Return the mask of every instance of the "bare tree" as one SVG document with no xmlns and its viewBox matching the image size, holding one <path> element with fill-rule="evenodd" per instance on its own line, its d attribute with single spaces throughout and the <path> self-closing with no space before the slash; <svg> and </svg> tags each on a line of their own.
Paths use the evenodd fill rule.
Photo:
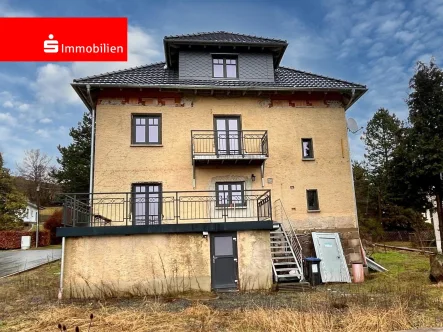
<svg viewBox="0 0 443 332">
<path fill-rule="evenodd" d="M 50 199 L 52 188 L 50 188 L 53 181 L 50 175 L 51 165 L 52 158 L 38 149 L 25 150 L 25 156 L 22 162 L 17 165 L 18 176 L 25 180 L 23 184 L 25 190 L 30 200 L 35 201 L 37 188 L 40 184 L 41 197 Z"/>
</svg>

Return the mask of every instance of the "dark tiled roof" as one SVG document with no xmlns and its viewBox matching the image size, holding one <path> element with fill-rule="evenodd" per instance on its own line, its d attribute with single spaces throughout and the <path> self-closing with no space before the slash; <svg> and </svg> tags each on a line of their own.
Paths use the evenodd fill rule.
<svg viewBox="0 0 443 332">
<path fill-rule="evenodd" d="M 178 71 L 176 70 L 165 68 L 165 62 L 148 65 L 87 77 L 74 80 L 74 83 L 125 86 L 164 86 L 179 87 L 186 88 L 186 86 L 204 86 L 217 88 L 228 87 L 235 87 L 276 88 L 290 88 L 336 89 L 363 89 L 367 88 L 363 85 L 301 71 L 285 67 L 280 67 L 275 70 L 275 82 L 260 82 L 233 80 L 179 80 Z"/>
<path fill-rule="evenodd" d="M 213 32 L 204 32 L 192 34 L 165 36 L 164 39 L 166 41 L 183 41 L 206 42 L 229 43 L 263 44 L 280 44 L 285 45 L 288 43 L 284 40 L 267 38 L 250 35 L 234 33 L 222 31 L 217 31 Z"/>
</svg>

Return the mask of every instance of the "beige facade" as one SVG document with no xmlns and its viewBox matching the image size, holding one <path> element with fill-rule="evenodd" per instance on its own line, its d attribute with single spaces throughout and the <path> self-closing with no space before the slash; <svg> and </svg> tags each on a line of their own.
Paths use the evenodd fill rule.
<svg viewBox="0 0 443 332">
<path fill-rule="evenodd" d="M 296 237 L 295 233 L 325 230 L 344 230 L 358 239 L 356 208 L 351 171 L 345 111 L 367 91 L 366 86 L 279 66 L 288 43 L 284 41 L 219 31 L 199 34 L 164 37 L 165 62 L 74 80 L 72 86 L 95 118 L 91 192 L 65 198 L 65 225 L 74 227 L 57 231 L 66 238 L 64 286 L 68 295 L 78 297 L 143 294 L 161 294 L 189 291 L 270 289 L 272 282 L 303 281 L 302 246 L 288 237 Z M 352 240 L 352 248 L 346 248 L 346 257 L 361 250 Z"/>
<path fill-rule="evenodd" d="M 244 180 L 246 189 L 272 189 L 272 202 L 280 198 L 288 215 L 297 230 L 310 229 L 351 228 L 357 226 L 348 144 L 345 111 L 341 104 L 328 104 L 322 101 L 312 101 L 309 106 L 290 107 L 283 103 L 281 107 L 270 107 L 269 99 L 257 97 L 215 97 L 190 95 L 184 97 L 184 106 L 144 106 L 129 103 L 124 105 L 106 99 L 100 100 L 96 112 L 96 143 L 94 173 L 94 192 L 130 192 L 132 183 L 143 182 L 161 182 L 165 191 L 187 190 L 214 190 L 216 181 Z M 191 130 L 212 130 L 214 115 L 240 115 L 243 130 L 268 130 L 269 157 L 265 165 L 264 188 L 260 178 L 260 168 L 256 166 L 231 166 L 225 165 L 196 167 L 196 187 L 193 189 L 193 174 L 191 154 Z M 158 146 L 131 146 L 131 117 L 133 113 L 162 114 L 162 144 Z M 318 189 L 320 212 L 307 212 L 306 189 Z M 301 138 L 312 138 L 315 160 L 302 161 Z M 256 182 L 250 181 L 253 173 L 256 177 Z"/>
<path fill-rule="evenodd" d="M 186 291 L 211 291 L 211 272 L 210 237 L 204 237 L 200 234 L 157 234 L 125 236 L 103 236 L 67 238 L 65 247 L 64 295 L 70 297 L 95 297 L 173 294 Z M 269 289 L 272 283 L 272 269 L 269 245 L 269 231 L 238 231 L 237 236 L 239 288 L 244 290 Z"/>
</svg>

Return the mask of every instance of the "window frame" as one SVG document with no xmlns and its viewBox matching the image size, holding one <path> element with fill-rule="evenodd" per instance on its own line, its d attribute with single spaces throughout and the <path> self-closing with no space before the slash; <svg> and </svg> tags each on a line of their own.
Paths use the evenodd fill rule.
<svg viewBox="0 0 443 332">
<path fill-rule="evenodd" d="M 212 57 L 211 63 L 212 67 L 212 78 L 215 79 L 239 79 L 239 68 L 238 55 L 221 55 L 213 54 Z M 226 60 L 236 60 L 236 76 L 234 77 L 227 77 L 227 72 L 226 68 L 227 68 Z M 214 74 L 214 61 L 215 59 L 219 60 L 223 60 L 223 77 L 215 77 Z"/>
<path fill-rule="evenodd" d="M 246 207 L 245 192 L 245 182 L 243 181 L 227 181 L 225 182 L 216 182 L 215 184 L 216 200 L 216 207 L 232 208 L 241 207 Z M 240 190 L 241 194 L 241 204 L 239 204 L 233 205 L 232 196 L 232 192 L 237 192 L 237 190 L 232 190 L 232 185 L 239 185 L 241 186 Z M 220 192 L 227 192 L 228 194 L 228 203 L 226 204 L 221 204 L 219 199 L 220 197 Z M 227 191 L 219 189 L 219 185 L 229 185 L 229 189 Z"/>
<path fill-rule="evenodd" d="M 150 145 L 154 146 L 162 144 L 162 114 L 160 113 L 153 114 L 149 113 L 132 113 L 131 116 L 131 145 Z M 137 128 L 136 120 L 142 118 L 146 120 L 145 125 L 145 142 L 136 142 L 136 126 Z M 150 128 L 149 121 L 151 119 L 158 119 L 158 142 L 149 142 L 149 126 Z"/>
<path fill-rule="evenodd" d="M 313 139 L 311 138 L 302 138 L 301 141 L 302 155 L 302 159 L 305 160 L 313 160 L 315 157 L 313 145 Z M 304 153 L 304 148 L 303 143 L 307 141 L 309 144 L 310 156 L 305 156 Z"/>
<path fill-rule="evenodd" d="M 318 190 L 316 189 L 307 189 L 306 192 L 307 208 L 308 212 L 316 212 L 320 211 L 318 194 Z M 309 201 L 309 194 L 310 192 L 314 192 L 315 194 L 315 203 L 317 204 L 314 204 L 313 208 L 310 208 Z"/>
</svg>

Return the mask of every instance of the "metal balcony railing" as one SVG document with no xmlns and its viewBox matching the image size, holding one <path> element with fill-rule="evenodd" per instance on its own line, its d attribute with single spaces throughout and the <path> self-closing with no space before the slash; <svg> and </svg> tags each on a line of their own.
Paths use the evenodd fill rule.
<svg viewBox="0 0 443 332">
<path fill-rule="evenodd" d="M 227 131 L 213 130 L 191 130 L 192 148 L 192 154 L 193 158 L 207 156 L 223 157 L 225 156 L 242 158 L 246 157 L 250 158 L 252 157 L 263 158 L 268 157 L 268 135 L 266 130 L 231 130 Z"/>
<path fill-rule="evenodd" d="M 215 191 L 182 191 L 151 193 L 128 192 L 120 193 L 97 193 L 63 194 L 63 226 L 80 227 L 121 226 L 153 226 L 163 224 L 196 223 L 232 222 L 245 221 L 259 221 L 272 220 L 271 192 L 267 190 L 246 190 L 240 193 L 225 195 Z"/>
</svg>

